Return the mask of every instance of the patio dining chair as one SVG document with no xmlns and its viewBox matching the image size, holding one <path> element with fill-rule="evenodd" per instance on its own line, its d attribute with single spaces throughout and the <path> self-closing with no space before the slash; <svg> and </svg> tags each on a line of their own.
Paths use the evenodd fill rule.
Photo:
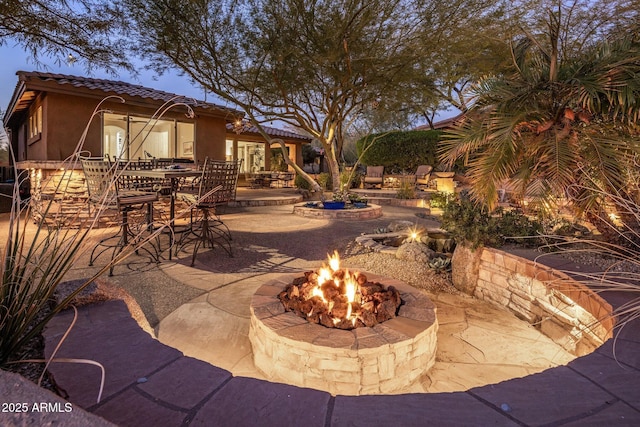
<svg viewBox="0 0 640 427">
<path fill-rule="evenodd" d="M 221 161 L 211 160 L 207 158 L 203 165 L 201 178 L 197 181 L 198 186 L 190 191 L 183 187 L 176 197 L 191 206 L 191 219 L 187 230 L 182 235 L 174 250 L 176 254 L 187 244 L 194 243 L 191 266 L 194 265 L 198 251 L 201 246 L 213 248 L 217 245 L 226 251 L 229 256 L 233 256 L 231 245 L 232 236 L 229 229 L 221 219 L 221 209 L 236 198 L 237 184 L 242 159 L 234 161 Z"/>
<path fill-rule="evenodd" d="M 119 228 L 117 233 L 99 241 L 93 249 L 90 255 L 89 266 L 92 266 L 96 259 L 106 252 L 112 249 L 111 262 L 130 244 L 136 244 L 140 241 L 143 230 L 149 228 L 153 221 L 153 203 L 158 200 L 157 192 L 151 192 L 121 188 L 116 172 L 118 167 L 109 161 L 102 158 L 80 158 L 87 186 L 89 207 L 93 207 L 98 214 L 107 209 L 116 209 L 120 218 Z M 144 209 L 146 208 L 144 224 L 136 229 L 130 221 L 130 213 Z M 148 253 L 156 263 L 160 260 L 156 249 L 150 250 L 146 244 L 138 248 Z M 112 264 L 109 270 L 109 276 L 113 276 L 114 265 Z"/>
<path fill-rule="evenodd" d="M 151 192 L 156 192 L 161 196 L 165 196 L 170 195 L 171 189 L 170 183 L 162 179 L 147 177 L 128 175 L 121 175 L 118 177 L 119 187 L 122 190 L 133 190 Z M 115 167 L 119 170 L 123 169 L 132 170 L 153 170 L 155 167 L 155 160 L 147 160 L 140 159 L 136 160 L 118 160 Z"/>
<path fill-rule="evenodd" d="M 257 189 L 262 187 L 262 181 L 258 174 L 253 173 L 245 172 L 245 180 L 251 189 Z"/>
</svg>

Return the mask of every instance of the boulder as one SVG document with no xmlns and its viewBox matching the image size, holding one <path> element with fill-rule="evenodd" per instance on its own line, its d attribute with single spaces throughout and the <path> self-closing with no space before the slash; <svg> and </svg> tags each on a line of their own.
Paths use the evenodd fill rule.
<svg viewBox="0 0 640 427">
<path fill-rule="evenodd" d="M 409 229 L 415 226 L 415 223 L 405 220 L 395 220 L 397 221 L 392 221 L 388 226 L 387 228 L 388 232 L 397 232 Z"/>
<path fill-rule="evenodd" d="M 399 259 L 404 260 L 415 261 L 423 263 L 427 263 L 436 253 L 426 245 L 422 243 L 416 242 L 409 242 L 401 245 L 396 252 L 395 256 Z"/>
<path fill-rule="evenodd" d="M 454 250 L 451 263 L 452 269 L 452 284 L 459 290 L 469 295 L 473 295 L 478 282 L 480 259 L 483 249 L 482 247 L 475 249 L 475 250 L 467 246 L 458 244 Z"/>
</svg>

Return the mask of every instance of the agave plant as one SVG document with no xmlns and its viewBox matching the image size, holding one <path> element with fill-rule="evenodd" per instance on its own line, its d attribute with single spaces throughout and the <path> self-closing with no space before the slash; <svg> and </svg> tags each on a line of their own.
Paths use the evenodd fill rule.
<svg viewBox="0 0 640 427">
<path fill-rule="evenodd" d="M 445 257 L 433 257 L 428 263 L 429 268 L 438 272 L 447 271 L 451 269 L 451 258 Z"/>
</svg>

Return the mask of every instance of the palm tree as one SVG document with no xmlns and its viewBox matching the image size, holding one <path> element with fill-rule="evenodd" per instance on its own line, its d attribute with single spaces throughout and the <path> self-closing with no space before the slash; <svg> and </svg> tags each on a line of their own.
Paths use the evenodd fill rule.
<svg viewBox="0 0 640 427">
<path fill-rule="evenodd" d="M 537 195 L 548 200 L 550 196 L 566 195 L 570 188 L 590 188 L 592 183 L 620 192 L 628 188 L 631 173 L 638 173 L 633 163 L 638 153 L 639 132 L 636 126 L 640 110 L 640 45 L 637 40 L 619 40 L 595 42 L 578 52 L 562 51 L 561 34 L 563 25 L 559 10 L 549 13 L 545 40 L 529 32 L 511 47 L 513 62 L 510 74 L 485 77 L 473 87 L 474 103 L 463 122 L 446 135 L 439 152 L 441 159 L 450 165 L 462 158 L 468 168 L 466 174 L 471 185 L 470 194 L 475 201 L 492 207 L 496 204 L 501 183 L 510 179 L 520 195 Z M 587 211 L 602 207 L 607 201 L 600 197 L 601 192 L 582 191 L 576 198 L 576 206 Z"/>
</svg>

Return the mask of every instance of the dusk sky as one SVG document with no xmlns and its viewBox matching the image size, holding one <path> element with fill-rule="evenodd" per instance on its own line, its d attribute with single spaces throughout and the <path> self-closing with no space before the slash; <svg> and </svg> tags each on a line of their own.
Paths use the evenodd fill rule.
<svg viewBox="0 0 640 427">
<path fill-rule="evenodd" d="M 21 46 L 14 47 L 11 43 L 0 47 L 0 108 L 4 112 L 7 108 L 17 83 L 16 71 L 39 71 L 84 76 L 88 75 L 82 64 L 76 63 L 71 66 L 65 65 L 56 65 L 53 59 L 44 57 L 40 59 L 48 67 L 37 66 Z M 205 96 L 202 89 L 191 84 L 186 77 L 180 76 L 176 72 L 156 78 L 153 73 L 142 70 L 137 78 L 132 76 L 126 71 L 121 72 L 119 76 L 115 77 L 99 70 L 94 70 L 90 77 L 117 80 L 140 85 L 168 92 L 195 98 L 199 100 L 204 100 Z M 206 99 L 210 102 L 220 103 L 209 94 Z"/>
<path fill-rule="evenodd" d="M 16 71 L 39 71 L 80 76 L 89 76 L 82 64 L 76 63 L 70 66 L 66 64 L 56 65 L 54 59 L 45 57 L 39 59 L 47 66 L 45 67 L 36 65 L 27 52 L 20 46 L 16 46 L 10 41 L 0 47 L 0 108 L 3 113 L 0 117 L 0 121 L 7 109 L 17 83 Z M 176 71 L 160 77 L 155 76 L 153 72 L 141 70 L 144 64 L 140 64 L 140 72 L 137 77 L 131 76 L 127 71 L 122 71 L 119 76 L 115 77 L 100 70 L 94 70 L 90 77 L 122 81 L 194 98 L 198 100 L 205 100 L 205 94 L 201 88 L 190 83 L 186 77 L 180 76 Z M 454 111 L 443 111 L 438 114 L 438 119 L 445 119 L 458 113 Z M 225 105 L 208 93 L 206 101 Z"/>
</svg>

